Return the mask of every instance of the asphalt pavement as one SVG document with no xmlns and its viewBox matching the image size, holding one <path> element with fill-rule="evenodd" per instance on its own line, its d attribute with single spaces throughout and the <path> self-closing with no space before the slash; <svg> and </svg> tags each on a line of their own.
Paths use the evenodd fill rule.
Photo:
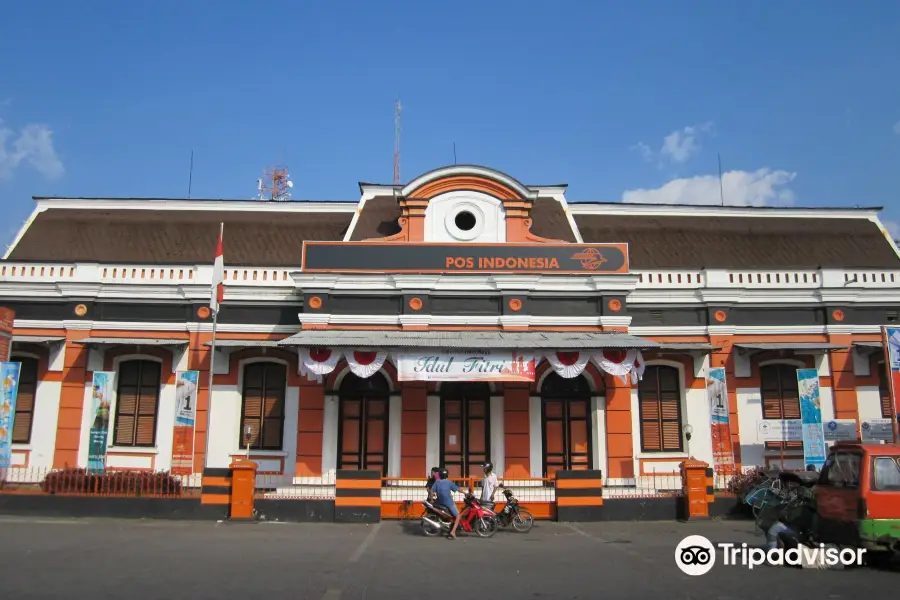
<svg viewBox="0 0 900 600">
<path fill-rule="evenodd" d="M 699 600 L 794 600 L 799 597 L 821 600 L 896 597 L 900 573 L 861 568 L 838 571 L 761 567 L 751 570 L 718 564 L 707 574 L 693 577 L 681 573 L 674 560 L 675 547 L 686 535 L 702 535 L 714 542 L 760 544 L 763 540 L 750 523 L 729 521 L 686 523 L 596 523 L 572 525 L 539 521 L 528 535 L 502 530 L 490 539 L 462 535 L 456 540 L 423 537 L 415 521 L 363 525 L 262 523 L 252 524 L 159 521 L 20 519 L 0 516 L 0 598 L 25 599 L 226 599 L 282 598 L 319 600 L 476 598 L 480 600 L 665 597 Z"/>
</svg>

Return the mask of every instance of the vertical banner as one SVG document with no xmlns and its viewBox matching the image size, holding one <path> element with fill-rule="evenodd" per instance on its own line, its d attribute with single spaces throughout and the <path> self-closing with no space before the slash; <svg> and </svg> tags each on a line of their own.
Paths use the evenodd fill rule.
<svg viewBox="0 0 900 600">
<path fill-rule="evenodd" d="M 900 327 L 883 327 L 883 341 L 890 399 L 892 411 L 891 425 L 893 442 L 897 443 L 900 436 L 899 428 L 900 414 L 897 409 L 898 405 L 898 393 L 900 393 Z"/>
<path fill-rule="evenodd" d="M 0 481 L 5 480 L 6 472 L 11 466 L 11 447 L 14 428 L 15 410 L 21 363 L 15 362 L 0 362 Z"/>
<path fill-rule="evenodd" d="M 92 420 L 89 432 L 88 446 L 89 450 L 87 470 L 91 472 L 104 472 L 105 466 L 110 414 L 110 408 L 114 393 L 115 372 L 94 371 L 93 376 L 90 410 Z"/>
<path fill-rule="evenodd" d="M 797 369 L 802 428 L 802 436 L 805 466 L 813 465 L 820 471 L 826 461 L 826 449 L 821 411 L 821 400 L 819 390 L 819 378 L 817 369 Z"/>
<path fill-rule="evenodd" d="M 729 418 L 729 406 L 726 382 L 726 375 L 725 368 L 709 368 L 707 378 L 707 390 L 711 419 L 711 431 L 714 469 L 715 475 L 730 475 L 734 473 L 735 468 Z"/>
<path fill-rule="evenodd" d="M 195 422 L 199 372 L 194 370 L 192 371 L 178 371 L 176 375 L 176 411 L 173 438 L 171 473 L 175 475 L 190 475 L 193 471 Z"/>
</svg>

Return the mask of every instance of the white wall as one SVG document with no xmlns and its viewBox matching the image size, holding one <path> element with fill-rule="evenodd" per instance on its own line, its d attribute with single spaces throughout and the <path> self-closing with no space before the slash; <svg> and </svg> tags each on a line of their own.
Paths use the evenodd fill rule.
<svg viewBox="0 0 900 600">
<path fill-rule="evenodd" d="M 401 477 L 402 444 L 402 437 L 401 433 L 402 423 L 402 395 L 390 396 L 389 403 L 388 438 L 388 477 Z"/>
<path fill-rule="evenodd" d="M 540 396 L 531 396 L 529 400 L 529 430 L 530 452 L 530 474 L 532 478 L 541 478 L 543 474 L 543 452 L 541 412 L 541 400 Z"/>
<path fill-rule="evenodd" d="M 51 381 L 39 381 L 36 387 L 34 411 L 32 419 L 32 429 L 29 444 L 11 444 L 11 459 L 12 465 L 41 469 L 49 469 L 53 466 L 60 400 L 62 386 L 61 382 Z M 29 455 L 26 462 L 26 453 L 30 451 Z"/>
<path fill-rule="evenodd" d="M 741 452 L 741 461 L 744 468 L 755 466 L 761 466 L 765 464 L 765 445 L 758 438 L 758 421 L 763 418 L 762 400 L 759 388 L 738 388 L 736 392 L 738 408 L 739 437 Z"/>
<path fill-rule="evenodd" d="M 322 472 L 323 478 L 330 478 L 334 475 L 337 465 L 338 441 L 338 424 L 339 412 L 338 397 L 335 395 L 326 395 L 324 401 L 323 424 Z"/>
<path fill-rule="evenodd" d="M 490 415 L 491 431 L 490 435 L 491 451 L 489 458 L 494 466 L 494 472 L 501 475 L 505 472 L 505 446 L 504 435 L 505 431 L 504 422 L 504 396 L 495 396 L 490 399 Z"/>
<path fill-rule="evenodd" d="M 427 400 L 426 461 L 426 469 L 430 470 L 433 466 L 439 466 L 441 438 L 440 433 L 440 397 L 436 395 L 428 395 Z"/>
<path fill-rule="evenodd" d="M 608 459 L 605 412 L 606 414 L 606 401 L 605 397 L 592 397 L 591 402 L 591 428 L 593 440 L 593 458 L 594 468 L 601 470 L 605 478 L 608 472 Z"/>
<path fill-rule="evenodd" d="M 860 423 L 872 419 L 882 419 L 881 397 L 878 386 L 861 386 L 857 388 L 857 397 Z"/>
<path fill-rule="evenodd" d="M 505 210 L 501 201 L 486 194 L 472 191 L 452 191 L 437 196 L 430 201 L 425 212 L 425 240 L 447 242 L 501 242 L 506 241 Z M 476 217 L 475 227 L 468 231 L 459 231 L 454 224 L 455 215 L 462 211 L 468 211 Z"/>
</svg>

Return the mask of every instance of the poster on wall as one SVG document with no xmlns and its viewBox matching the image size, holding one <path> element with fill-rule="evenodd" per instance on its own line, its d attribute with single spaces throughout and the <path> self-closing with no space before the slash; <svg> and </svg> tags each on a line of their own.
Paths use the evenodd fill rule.
<svg viewBox="0 0 900 600">
<path fill-rule="evenodd" d="M 93 376 L 90 406 L 91 423 L 89 431 L 88 446 L 88 458 L 87 471 L 92 472 L 104 472 L 105 466 L 108 434 L 110 418 L 110 409 L 115 390 L 114 386 L 115 372 L 94 371 Z"/>
<path fill-rule="evenodd" d="M 5 480 L 7 469 L 11 468 L 11 448 L 14 426 L 16 401 L 21 367 L 21 362 L 0 362 L 0 481 Z"/>
<path fill-rule="evenodd" d="M 729 418 L 729 405 L 727 392 L 725 368 L 709 368 L 707 379 L 707 390 L 711 419 L 711 432 L 714 468 L 715 475 L 729 475 L 734 473 L 735 468 Z"/>
<path fill-rule="evenodd" d="M 818 471 L 824 466 L 827 452 L 824 435 L 821 411 L 821 400 L 819 390 L 819 378 L 817 369 L 797 369 L 799 391 L 802 428 L 802 438 L 804 454 L 804 462 L 805 466 L 814 465 Z"/>
<path fill-rule="evenodd" d="M 900 328 L 896 327 L 883 327 L 882 330 L 886 364 L 889 365 L 888 376 L 890 399 L 894 417 L 891 423 L 891 441 L 897 442 L 900 435 L 898 420 L 900 420 L 900 412 L 897 408 L 900 403 L 898 400 L 898 394 L 900 394 Z"/>
<path fill-rule="evenodd" d="M 199 372 L 195 371 L 177 371 L 176 376 L 176 410 L 173 437 L 173 447 L 171 473 L 177 475 L 190 475 L 193 471 L 195 423 Z"/>
<path fill-rule="evenodd" d="M 536 360 L 534 354 L 522 354 L 514 350 L 508 351 L 457 353 L 400 354 L 397 358 L 398 380 L 403 381 L 523 381 L 532 382 L 535 378 Z"/>
</svg>

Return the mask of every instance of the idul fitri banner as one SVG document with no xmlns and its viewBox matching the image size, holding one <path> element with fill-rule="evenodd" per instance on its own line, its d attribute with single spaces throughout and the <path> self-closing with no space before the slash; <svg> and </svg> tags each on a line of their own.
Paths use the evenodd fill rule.
<svg viewBox="0 0 900 600">
<path fill-rule="evenodd" d="M 814 465 L 818 471 L 825 465 L 827 451 L 821 413 L 821 400 L 819 390 L 819 378 L 817 369 L 798 369 L 797 372 L 800 402 L 804 456 L 805 466 Z"/>
<path fill-rule="evenodd" d="M 400 354 L 397 358 L 398 380 L 406 381 L 534 381 L 536 362 L 534 354 L 523 354 L 516 351 L 504 351 L 480 352 L 474 351 L 466 353 L 461 352 L 451 353 L 426 353 L 418 354 L 408 353 Z"/>
<path fill-rule="evenodd" d="M 195 422 L 199 371 L 177 371 L 176 376 L 176 412 L 173 436 L 173 448 L 171 468 L 171 473 L 177 475 L 191 475 L 193 470 Z"/>
<path fill-rule="evenodd" d="M 707 381 L 707 390 L 711 419 L 711 431 L 714 467 L 715 474 L 726 475 L 734 473 L 735 467 L 730 429 L 728 396 L 727 392 L 725 368 L 712 368 L 708 370 Z"/>
<path fill-rule="evenodd" d="M 116 373 L 112 372 L 94 371 L 93 376 L 90 408 L 91 422 L 88 441 L 88 458 L 87 471 L 92 472 L 103 472 L 105 467 L 111 403 L 115 392 L 114 382 Z"/>
<path fill-rule="evenodd" d="M 11 446 L 14 428 L 15 411 L 21 364 L 17 362 L 1 362 L 0 367 L 0 482 L 5 478 L 6 471 L 11 465 Z"/>
</svg>

